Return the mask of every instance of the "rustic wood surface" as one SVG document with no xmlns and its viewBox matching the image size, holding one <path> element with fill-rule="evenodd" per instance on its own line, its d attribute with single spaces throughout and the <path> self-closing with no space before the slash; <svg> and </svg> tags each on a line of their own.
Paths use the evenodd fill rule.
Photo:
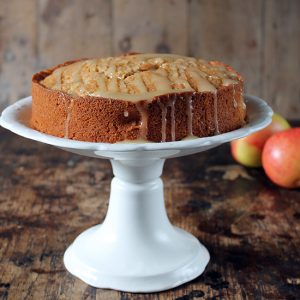
<svg viewBox="0 0 300 300">
<path fill-rule="evenodd" d="M 299 118 L 300 112 L 299 98 L 300 94 L 299 76 L 300 62 L 300 0 L 254 0 L 250 1 L 232 0 L 67 0 L 0 0 L 0 111 L 7 105 L 30 93 L 31 75 L 35 72 L 44 68 L 53 66 L 64 61 L 80 57 L 93 57 L 106 56 L 128 52 L 168 52 L 188 55 L 211 59 L 221 60 L 235 67 L 245 78 L 248 92 L 266 99 L 275 110 L 290 118 Z"/>
<path fill-rule="evenodd" d="M 0 299 L 22 300 L 27 299 L 92 299 L 175 299 L 179 300 L 200 299 L 299 299 L 300 291 L 300 191 L 281 189 L 271 184 L 260 169 L 246 169 L 234 163 L 229 153 L 229 146 L 225 145 L 207 152 L 182 158 L 172 159 L 166 162 L 163 175 L 167 211 L 172 223 L 192 233 L 206 245 L 211 254 L 211 260 L 204 274 L 191 282 L 169 291 L 149 294 L 133 294 L 93 288 L 72 276 L 65 270 L 62 259 L 65 250 L 78 234 L 89 227 L 103 221 L 107 208 L 112 171 L 108 161 L 83 157 L 68 153 L 50 146 L 24 139 L 0 128 Z"/>
</svg>

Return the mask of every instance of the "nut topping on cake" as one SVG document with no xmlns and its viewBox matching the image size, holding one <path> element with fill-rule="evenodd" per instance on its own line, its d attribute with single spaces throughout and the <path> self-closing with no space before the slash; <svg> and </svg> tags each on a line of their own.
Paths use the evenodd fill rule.
<svg viewBox="0 0 300 300">
<path fill-rule="evenodd" d="M 40 83 L 46 87 L 54 90 L 58 90 L 74 96 L 94 96 L 135 101 L 152 98 L 159 95 L 171 93 L 186 92 L 215 92 L 217 88 L 223 85 L 236 84 L 241 80 L 238 74 L 226 65 L 194 58 L 168 54 L 137 54 L 133 55 L 96 59 L 82 60 L 56 69 Z"/>
</svg>

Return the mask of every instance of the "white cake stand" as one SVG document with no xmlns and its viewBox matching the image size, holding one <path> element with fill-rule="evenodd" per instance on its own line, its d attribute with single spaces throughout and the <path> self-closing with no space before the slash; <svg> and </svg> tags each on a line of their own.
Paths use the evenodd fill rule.
<svg viewBox="0 0 300 300">
<path fill-rule="evenodd" d="M 209 260 L 209 254 L 207 250 L 195 237 L 183 230 L 172 225 L 167 216 L 164 204 L 163 187 L 161 176 L 165 158 L 183 156 L 207 150 L 232 140 L 243 137 L 263 128 L 271 122 L 272 111 L 265 102 L 254 96 L 246 96 L 248 123 L 243 128 L 227 133 L 211 137 L 185 141 L 161 143 L 127 144 L 112 144 L 83 142 L 60 138 L 41 133 L 30 128 L 28 124 L 31 110 L 31 97 L 25 98 L 10 106 L 3 111 L 0 121 L 2 126 L 21 136 L 58 147 L 77 154 L 93 157 L 110 159 L 115 177 L 112 181 L 108 212 L 103 224 L 95 226 L 81 233 L 66 251 L 64 257 L 64 262 L 67 270 L 93 287 L 108 288 L 131 292 L 151 292 L 160 291 L 172 288 L 194 279 L 203 272 Z"/>
</svg>

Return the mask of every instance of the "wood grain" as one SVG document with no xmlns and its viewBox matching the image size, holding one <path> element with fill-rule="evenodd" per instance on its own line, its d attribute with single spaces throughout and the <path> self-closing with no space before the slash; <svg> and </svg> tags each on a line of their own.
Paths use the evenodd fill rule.
<svg viewBox="0 0 300 300">
<path fill-rule="evenodd" d="M 187 55 L 194 55 L 209 59 L 223 60 L 237 69 L 246 78 L 246 91 L 265 98 L 276 110 L 286 117 L 298 119 L 300 111 L 299 99 L 300 95 L 298 80 L 300 63 L 300 42 L 299 38 L 300 18 L 300 2 L 296 0 L 255 0 L 251 1 L 229 0 L 111 0 L 91 0 L 87 1 L 75 0 L 11 0 L 0 2 L 0 111 L 7 105 L 30 93 L 30 79 L 34 72 L 46 67 L 50 67 L 67 60 L 82 57 L 96 57 L 112 55 L 130 51 L 151 52 L 170 52 Z"/>
<path fill-rule="evenodd" d="M 26 1 L 26 5 L 22 5 L 21 1 L 15 0 L 11 0 L 9 1 L 0 1 L 0 112 L 6 105 L 30 94 L 31 78 L 32 74 L 36 71 L 35 59 L 37 52 L 37 39 L 36 30 L 37 26 L 36 21 L 36 0 L 30 0 Z"/>
<path fill-rule="evenodd" d="M 299 74 L 300 66 L 300 24 L 299 20 L 300 10 L 300 1 L 295 0 L 285 1 L 271 1 L 266 1 L 265 14 L 266 14 L 264 27 L 265 31 L 264 35 L 265 39 L 264 46 L 264 60 L 263 79 L 264 83 L 263 90 L 263 96 L 270 101 L 275 110 L 279 111 L 284 115 L 292 115 L 295 117 L 300 117 L 300 89 L 299 80 L 296 74 Z"/>
<path fill-rule="evenodd" d="M 93 0 L 85 1 L 77 0 L 73 1 L 65 0 L 39 0 L 39 13 L 38 17 L 39 21 L 38 32 L 39 37 L 38 50 L 38 59 L 40 67 L 55 65 L 67 60 L 71 60 L 75 58 L 108 56 L 111 52 L 112 35 L 111 14 L 111 1 L 107 0 Z"/>
<path fill-rule="evenodd" d="M 246 83 L 246 91 L 256 95 L 261 95 L 261 78 L 260 73 L 262 61 L 261 53 L 262 35 L 261 37 L 262 19 L 262 0 L 248 1 L 231 0 L 225 1 L 203 1 L 191 0 L 189 8 L 190 23 L 189 30 L 189 47 L 190 55 L 201 57 L 208 59 L 223 61 L 231 65 L 238 70 L 244 76 Z"/>
<path fill-rule="evenodd" d="M 185 54 L 187 51 L 187 5 L 186 1 L 176 0 L 168 0 L 164 1 L 156 0 L 143 0 L 139 1 L 131 0 L 114 0 L 114 8 L 113 12 L 114 26 L 114 53 L 116 54 L 133 51 L 134 52 L 155 52 Z"/>
<path fill-rule="evenodd" d="M 271 184 L 261 169 L 246 169 L 233 163 L 227 145 L 196 155 L 168 160 L 165 165 L 164 175 L 166 208 L 171 222 L 194 234 L 209 248 L 211 260 L 204 274 L 189 283 L 166 292 L 147 294 L 135 294 L 92 288 L 69 274 L 65 269 L 63 263 L 63 255 L 65 250 L 79 233 L 91 226 L 103 221 L 107 210 L 110 182 L 112 174 L 108 161 L 77 156 L 52 147 L 21 138 L 0 128 L 0 299 L 16 300 L 91 299 L 134 299 L 162 300 L 169 299 L 184 300 L 203 299 L 298 299 L 300 292 L 300 190 L 289 190 L 281 189 Z"/>
</svg>

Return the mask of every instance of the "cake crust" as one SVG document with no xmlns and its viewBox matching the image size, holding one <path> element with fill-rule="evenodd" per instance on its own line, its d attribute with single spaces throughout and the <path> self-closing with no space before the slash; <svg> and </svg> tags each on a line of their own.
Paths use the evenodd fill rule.
<svg viewBox="0 0 300 300">
<path fill-rule="evenodd" d="M 52 74 L 55 70 L 85 60 L 82 59 L 61 64 L 53 68 L 42 71 L 34 75 L 32 79 L 32 109 L 31 126 L 39 131 L 59 137 L 84 141 L 113 143 L 128 140 L 135 140 L 140 139 L 154 142 L 177 141 L 190 136 L 200 137 L 209 136 L 234 130 L 243 126 L 245 118 L 245 105 L 243 99 L 243 81 L 241 76 L 235 71 L 223 63 L 215 62 L 237 74 L 236 82 L 225 85 L 218 86 L 216 92 L 206 91 L 201 92 L 193 91 L 174 91 L 155 96 L 151 99 L 143 99 L 132 101 L 124 99 L 117 99 L 98 96 L 69 94 L 61 90 L 56 90 L 43 85 L 43 80 Z"/>
</svg>

